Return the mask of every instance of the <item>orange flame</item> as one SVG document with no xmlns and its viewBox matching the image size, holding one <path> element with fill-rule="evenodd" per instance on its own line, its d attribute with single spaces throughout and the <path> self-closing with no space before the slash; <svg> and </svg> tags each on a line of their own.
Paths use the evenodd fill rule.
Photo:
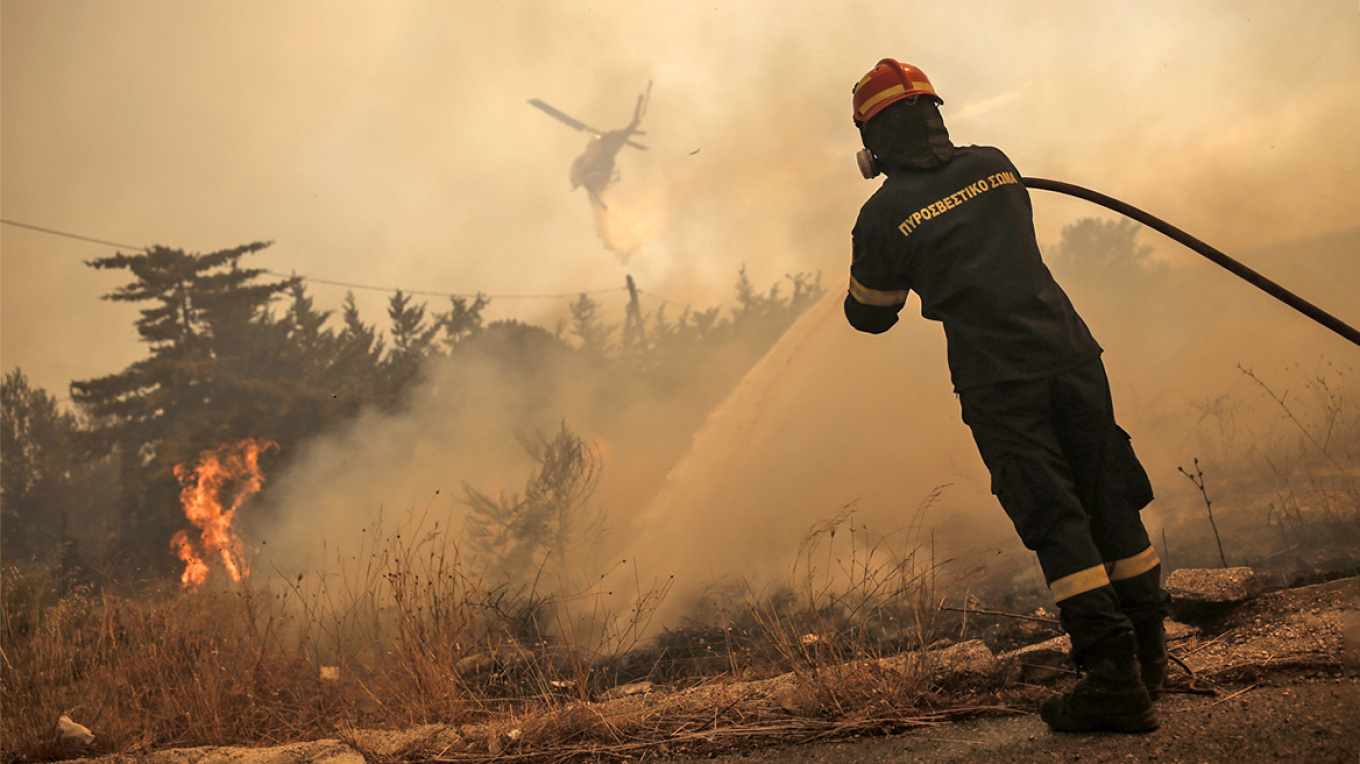
<svg viewBox="0 0 1360 764">
<path fill-rule="evenodd" d="M 173 471 L 182 484 L 180 499 L 185 516 L 199 530 L 198 539 L 193 539 L 188 532 L 181 530 L 171 539 L 171 546 L 186 567 L 180 579 L 185 588 L 195 589 L 205 583 L 210 573 L 209 560 L 216 556 L 233 581 L 240 581 L 249 574 L 245 545 L 232 527 L 236 513 L 245 500 L 259 491 L 265 480 L 259 466 L 259 454 L 278 446 L 269 440 L 248 439 L 202 452 L 194 462 L 176 466 Z M 223 501 L 229 496 L 229 506 Z"/>
</svg>

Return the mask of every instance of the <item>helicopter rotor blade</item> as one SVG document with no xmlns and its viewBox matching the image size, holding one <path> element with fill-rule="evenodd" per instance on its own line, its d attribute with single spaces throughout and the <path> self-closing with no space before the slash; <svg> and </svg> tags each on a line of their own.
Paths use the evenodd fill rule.
<svg viewBox="0 0 1360 764">
<path fill-rule="evenodd" d="M 546 113 L 571 127 L 578 130 L 599 135 L 600 131 L 581 122 L 539 99 L 529 99 L 528 103 L 540 109 Z"/>
</svg>

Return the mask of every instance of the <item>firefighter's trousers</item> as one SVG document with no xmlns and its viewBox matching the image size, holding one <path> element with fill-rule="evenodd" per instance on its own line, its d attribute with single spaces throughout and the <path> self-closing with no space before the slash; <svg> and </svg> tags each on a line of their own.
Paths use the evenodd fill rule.
<svg viewBox="0 0 1360 764">
<path fill-rule="evenodd" d="M 1115 422 L 1109 386 L 1102 362 L 1097 359 L 1072 370 L 1039 379 L 1003 383 L 959 391 L 962 412 L 992 478 L 992 489 L 1026 546 L 1036 553 L 1076 656 L 1097 641 L 1131 629 L 1133 623 L 1160 619 L 1165 615 L 1164 594 L 1160 586 L 1160 563 L 1139 514 L 1153 497 L 1148 477 L 1132 448 L 1128 435 Z"/>
</svg>

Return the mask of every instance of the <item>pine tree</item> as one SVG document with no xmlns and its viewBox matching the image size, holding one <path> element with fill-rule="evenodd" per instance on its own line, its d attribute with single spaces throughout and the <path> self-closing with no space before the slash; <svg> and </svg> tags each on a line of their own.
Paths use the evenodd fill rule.
<svg viewBox="0 0 1360 764">
<path fill-rule="evenodd" d="M 446 353 L 452 353 L 455 348 L 464 342 L 478 335 L 484 329 L 482 311 L 489 306 L 489 299 L 484 295 L 479 293 L 470 303 L 466 297 L 452 296 L 449 311 L 436 316 L 435 324 L 443 334 L 441 342 Z"/>
<path fill-rule="evenodd" d="M 466 522 L 467 538 L 488 569 L 514 583 L 527 583 L 545 571 L 551 571 L 559 584 L 577 572 L 578 556 L 588 555 L 604 533 L 604 513 L 590 502 L 601 476 L 599 454 L 563 423 L 555 437 L 520 438 L 520 442 L 536 466 L 527 480 L 523 494 L 503 492 L 495 499 L 464 482 L 464 502 L 470 509 Z"/>
<path fill-rule="evenodd" d="M 150 355 L 116 374 L 72 383 L 72 398 L 98 425 L 91 434 L 95 453 L 117 453 L 122 457 L 124 502 L 120 532 L 124 546 L 162 545 L 181 520 L 177 501 L 178 485 L 172 469 L 205 449 L 246 437 L 271 436 L 281 415 L 295 396 L 288 366 L 288 322 L 274 320 L 269 311 L 271 300 L 290 289 L 295 281 L 256 283 L 264 270 L 240 267 L 240 259 L 270 246 L 259 242 L 206 254 L 155 246 L 137 254 L 119 254 L 89 262 L 93 268 L 127 270 L 134 279 L 105 297 L 115 301 L 147 303 L 135 325 L 141 338 L 150 345 Z"/>
<path fill-rule="evenodd" d="M 599 313 L 599 303 L 585 293 L 581 293 L 578 300 L 570 305 L 572 320 L 572 332 L 581 342 L 579 349 L 602 358 L 608 354 L 610 347 L 609 339 L 615 327 L 604 322 Z"/>
<path fill-rule="evenodd" d="M 410 297 L 398 289 L 389 300 L 388 313 L 391 325 L 392 346 L 383 362 L 381 392 L 391 396 L 398 396 L 418 377 L 422 365 L 430 353 L 440 328 L 439 324 L 426 322 L 426 306 L 422 304 L 413 304 Z"/>
<path fill-rule="evenodd" d="M 297 369 L 301 379 L 323 388 L 329 377 L 329 371 L 336 354 L 338 342 L 333 332 L 325 327 L 331 315 L 332 311 L 316 311 L 311 297 L 307 295 L 305 286 L 300 280 L 289 285 L 293 301 L 285 317 L 291 352 L 295 356 Z"/>
<path fill-rule="evenodd" d="M 1129 219 L 1111 220 L 1089 217 L 1063 227 L 1060 242 L 1054 252 L 1053 262 L 1077 278 L 1108 280 L 1138 279 L 1162 270 L 1164 265 L 1156 263 L 1151 257 L 1153 250 L 1152 246 L 1138 244 L 1136 238 L 1142 226 Z"/>
<path fill-rule="evenodd" d="M 61 541 L 66 487 L 74 459 L 74 440 L 78 427 L 74 416 L 58 409 L 57 400 L 40 388 L 31 388 L 22 370 L 16 369 L 4 377 L 0 390 L 0 515 L 3 519 L 3 555 L 8 560 L 50 556 L 56 552 Z"/>
<path fill-rule="evenodd" d="M 347 294 L 342 310 L 343 327 L 336 337 L 336 345 L 329 369 L 337 400 L 355 410 L 363 402 L 378 400 L 377 391 L 381 374 L 381 363 L 385 350 L 384 340 L 372 325 L 365 324 L 360 317 L 353 293 Z"/>
</svg>

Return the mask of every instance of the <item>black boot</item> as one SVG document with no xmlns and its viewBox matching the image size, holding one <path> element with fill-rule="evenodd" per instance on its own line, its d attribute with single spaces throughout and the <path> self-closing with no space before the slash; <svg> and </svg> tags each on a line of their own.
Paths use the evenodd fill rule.
<svg viewBox="0 0 1360 764">
<path fill-rule="evenodd" d="M 1133 634 L 1124 633 L 1103 640 L 1086 649 L 1078 660 L 1086 673 L 1070 693 L 1047 699 L 1041 706 L 1041 717 L 1054 731 L 1073 732 L 1113 731 L 1130 733 L 1144 732 L 1156 729 L 1159 724 L 1152 702 L 1142 681 Z"/>
<path fill-rule="evenodd" d="M 1133 626 L 1143 683 L 1154 701 L 1158 699 L 1167 677 L 1168 659 L 1164 626 L 1168 597 L 1160 585 L 1160 564 L 1150 570 L 1137 576 L 1111 582 L 1119 599 L 1120 609 L 1129 619 Z"/>
<path fill-rule="evenodd" d="M 1168 653 L 1164 623 L 1161 619 L 1133 623 L 1142 681 L 1151 699 L 1155 701 L 1159 698 L 1168 674 Z"/>
</svg>

